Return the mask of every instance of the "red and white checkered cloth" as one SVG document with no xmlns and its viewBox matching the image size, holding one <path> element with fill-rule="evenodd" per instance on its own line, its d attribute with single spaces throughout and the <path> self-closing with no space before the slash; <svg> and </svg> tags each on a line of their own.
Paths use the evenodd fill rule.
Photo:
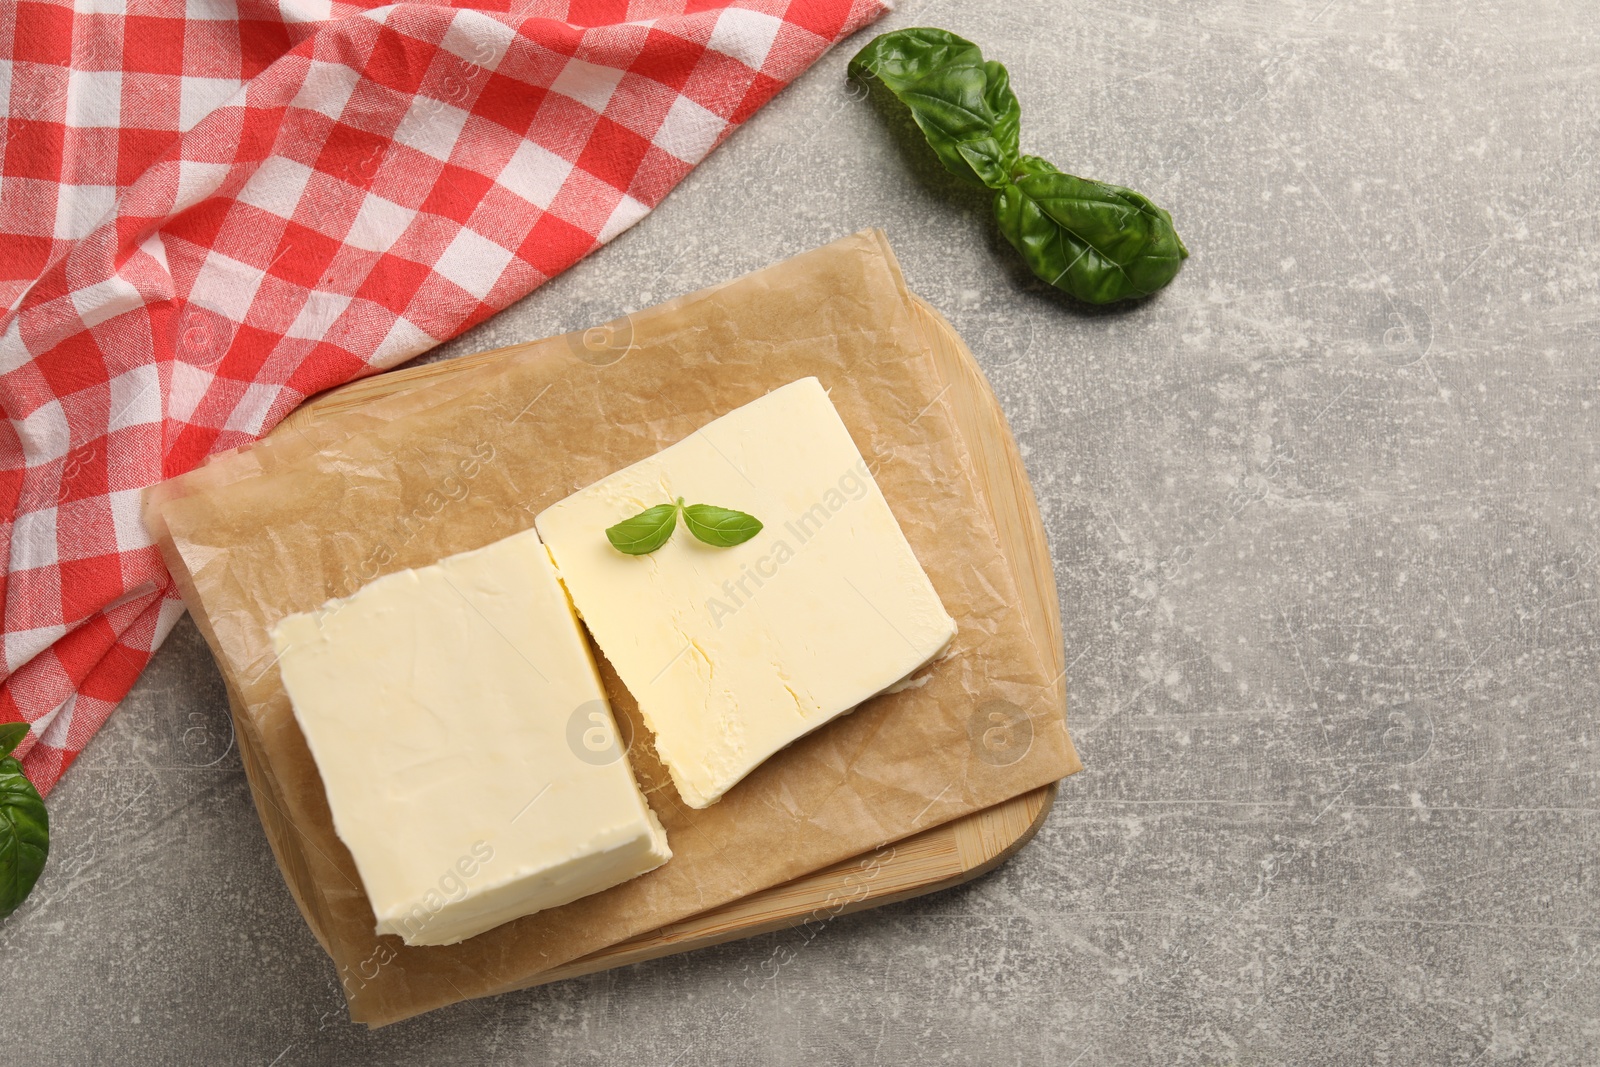
<svg viewBox="0 0 1600 1067">
<path fill-rule="evenodd" d="M 36 787 L 47 792 L 128 690 L 183 608 L 140 520 L 140 490 L 265 433 L 310 394 L 401 362 L 495 313 L 638 221 L 721 140 L 831 45 L 888 10 L 889 0 L 487 0 L 483 4 L 407 3 L 381 7 L 313 0 L 11 0 L 0 4 L 0 376 L 0 566 L 4 608 L 0 719 L 34 723 L 22 760 Z"/>
</svg>

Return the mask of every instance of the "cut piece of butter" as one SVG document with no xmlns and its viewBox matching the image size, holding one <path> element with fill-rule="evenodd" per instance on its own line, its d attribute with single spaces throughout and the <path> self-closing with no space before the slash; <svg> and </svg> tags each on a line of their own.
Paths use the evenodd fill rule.
<svg viewBox="0 0 1600 1067">
<path fill-rule="evenodd" d="M 681 441 L 552 505 L 535 520 L 579 613 L 636 700 L 681 797 L 690 807 L 705 808 L 781 748 L 905 678 L 944 650 L 956 629 L 818 379 L 806 377 L 722 416 Z M 650 555 L 626 556 L 609 545 L 605 529 L 650 507 L 681 498 L 688 504 L 708 504 L 747 512 L 765 525 L 753 539 L 733 547 L 713 547 L 696 540 L 680 521 L 670 541 Z"/>
<path fill-rule="evenodd" d="M 671 857 L 664 831 L 641 795 L 625 755 L 616 746 L 616 728 L 592 658 L 543 545 L 532 529 L 427 567 L 382 576 L 347 598 L 281 620 L 271 632 L 284 685 L 322 777 L 336 830 L 354 857 L 382 934 L 398 934 L 410 945 L 450 945 L 514 919 L 606 889 L 657 867 Z"/>
</svg>

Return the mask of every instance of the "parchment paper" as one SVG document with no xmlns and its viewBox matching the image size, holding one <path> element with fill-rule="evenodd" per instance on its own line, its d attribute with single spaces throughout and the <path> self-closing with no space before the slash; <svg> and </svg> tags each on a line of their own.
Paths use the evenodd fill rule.
<svg viewBox="0 0 1600 1067">
<path fill-rule="evenodd" d="M 1018 595 L 931 357 L 914 329 L 908 293 L 882 232 L 868 231 L 593 331 L 519 346 L 456 375 L 304 426 L 285 425 L 262 442 L 150 490 L 145 516 L 226 679 L 244 761 L 270 843 L 306 920 L 337 966 L 353 1020 L 381 1025 L 453 1002 L 528 985 L 544 969 L 1001 801 L 1078 770 L 1051 673 L 1026 634 Z M 373 933 L 374 919 L 350 855 L 334 833 L 322 785 L 275 668 L 268 632 L 277 619 L 347 594 L 380 574 L 426 564 L 528 528 L 540 509 L 604 475 L 651 454 L 778 385 L 815 374 L 830 393 L 960 633 L 922 686 L 874 699 L 775 756 L 709 810 L 684 807 L 651 749 L 634 702 L 599 654 L 606 689 L 633 742 L 631 763 L 669 835 L 676 858 L 651 874 L 564 907 L 530 916 L 451 947 L 415 948 Z M 983 748 L 973 715 L 999 700 L 1026 711 L 1034 735 L 1025 755 L 1003 767 Z"/>
</svg>

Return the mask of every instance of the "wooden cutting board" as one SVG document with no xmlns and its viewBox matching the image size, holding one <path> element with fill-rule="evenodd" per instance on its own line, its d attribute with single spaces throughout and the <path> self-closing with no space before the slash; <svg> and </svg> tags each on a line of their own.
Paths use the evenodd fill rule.
<svg viewBox="0 0 1600 1067">
<path fill-rule="evenodd" d="M 834 865 L 604 949 L 542 973 L 529 986 L 546 983 L 895 902 L 966 882 L 996 867 L 1032 839 L 1053 804 L 1058 788 L 1053 784 L 930 829 L 866 855 Z M 1020 591 L 1022 621 L 1047 665 L 1053 665 L 1059 698 L 1065 705 L 1064 652 L 1052 561 L 1035 498 L 1002 411 L 973 354 L 942 315 L 919 298 L 914 298 L 917 325 L 932 350 L 947 398 L 976 465 L 978 487 L 993 512 L 1005 553 Z M 496 352 L 398 370 L 352 383 L 305 404 L 285 421 L 289 427 L 305 425 L 387 395 L 429 384 L 499 357 Z"/>
</svg>

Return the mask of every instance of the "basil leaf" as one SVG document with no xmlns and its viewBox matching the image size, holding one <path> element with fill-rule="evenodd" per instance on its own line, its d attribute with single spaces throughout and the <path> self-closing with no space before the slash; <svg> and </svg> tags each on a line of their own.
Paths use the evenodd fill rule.
<svg viewBox="0 0 1600 1067">
<path fill-rule="evenodd" d="M 1002 146 L 993 137 L 963 142 L 955 147 L 963 160 L 984 183 L 992 188 L 1001 189 L 1009 179 L 1008 170 L 1014 163 L 1014 156 L 1007 156 Z"/>
<path fill-rule="evenodd" d="M 7 755 L 0 759 L 0 920 L 9 916 L 31 892 L 45 864 L 49 849 L 48 815 L 42 798 L 23 772 L 20 761 Z M 0 743 L 8 754 L 28 731 L 24 723 L 20 735 L 9 729 L 1 728 Z"/>
<path fill-rule="evenodd" d="M 913 27 L 878 35 L 853 58 L 849 66 L 850 76 L 859 78 L 862 70 L 868 71 L 892 88 L 899 83 L 908 84 L 937 68 L 981 62 L 981 52 L 977 45 L 946 30 L 927 27 Z"/>
<path fill-rule="evenodd" d="M 0 724 L 0 757 L 8 756 L 20 743 L 26 736 L 30 729 L 29 724 L 24 722 L 13 722 L 11 723 Z"/>
<path fill-rule="evenodd" d="M 906 107 L 946 169 L 962 179 L 1000 189 L 1019 153 L 1020 105 L 1010 87 L 1008 71 L 999 63 L 985 62 L 977 45 L 941 29 L 911 28 L 878 36 L 850 61 L 849 75 L 862 83 L 879 79 Z"/>
<path fill-rule="evenodd" d="M 1018 159 L 1017 166 L 1017 178 L 1029 174 L 1052 173 L 1062 173 L 1054 164 L 1043 158 L 1026 154 L 1021 154 Z"/>
<path fill-rule="evenodd" d="M 762 530 L 763 524 L 752 516 L 738 511 L 705 504 L 696 504 L 684 508 L 684 515 L 686 526 L 694 537 L 707 544 L 719 547 L 730 547 L 749 541 Z"/>
<path fill-rule="evenodd" d="M 850 75 L 864 81 L 876 77 L 906 105 L 935 152 L 949 171 L 997 190 L 994 210 L 998 226 L 1038 278 L 1088 303 L 1101 304 L 1149 295 L 1174 279 L 1188 253 L 1166 212 L 1135 191 L 1066 174 L 1041 158 L 1021 154 L 1019 147 L 1020 108 L 1003 65 L 984 61 L 976 44 L 939 29 L 915 28 L 884 34 L 872 41 L 850 62 Z"/>
<path fill-rule="evenodd" d="M 1062 173 L 1044 161 L 1024 156 L 1023 173 L 999 192 L 994 205 L 998 226 L 1038 278 L 1088 303 L 1099 304 L 1146 296 L 1167 285 L 1179 271 L 1188 252 L 1174 228 L 1169 214 L 1135 191 Z"/>
<path fill-rule="evenodd" d="M 606 537 L 618 551 L 631 555 L 644 555 L 657 550 L 669 540 L 675 528 L 679 504 L 669 503 L 650 508 L 605 530 Z"/>
</svg>

